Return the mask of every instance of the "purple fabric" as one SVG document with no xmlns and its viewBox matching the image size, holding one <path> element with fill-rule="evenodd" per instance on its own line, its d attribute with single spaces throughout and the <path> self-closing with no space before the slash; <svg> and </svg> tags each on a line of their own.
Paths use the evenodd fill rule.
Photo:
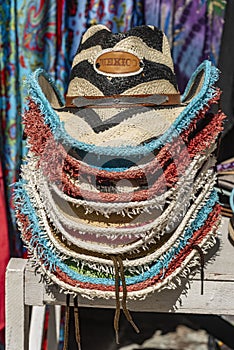
<svg viewBox="0 0 234 350">
<path fill-rule="evenodd" d="M 205 59 L 211 59 L 216 65 L 218 60 L 222 33 L 223 29 L 225 9 L 226 5 L 225 1 L 220 0 L 214 1 L 210 0 L 205 1 L 199 0 L 179 0 L 175 1 L 169 0 L 145 0 L 145 20 L 146 24 L 156 25 L 164 31 L 168 37 L 170 42 L 176 73 L 178 77 L 179 91 L 183 92 L 186 85 L 191 75 L 199 64 Z"/>
</svg>

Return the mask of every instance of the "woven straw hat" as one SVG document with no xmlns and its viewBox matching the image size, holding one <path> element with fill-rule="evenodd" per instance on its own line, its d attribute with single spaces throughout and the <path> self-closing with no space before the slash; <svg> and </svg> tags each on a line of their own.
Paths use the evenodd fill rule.
<svg viewBox="0 0 234 350">
<path fill-rule="evenodd" d="M 208 61 L 203 62 L 193 74 L 183 95 L 179 94 L 168 42 L 164 34 L 156 28 L 151 26 L 137 27 L 123 34 L 113 34 L 103 26 L 98 25 L 91 28 L 84 34 L 77 53 L 74 59 L 69 86 L 65 101 L 64 102 L 51 78 L 41 68 L 32 74 L 28 80 L 28 87 L 30 96 L 36 103 L 43 114 L 45 124 L 49 126 L 55 138 L 70 148 L 76 149 L 77 154 L 82 157 L 84 152 L 101 156 L 121 156 L 136 157 L 143 156 L 171 141 L 187 127 L 196 116 L 218 93 L 213 87 L 214 83 L 218 78 L 217 69 Z M 123 62 L 129 62 L 129 66 L 122 66 Z M 107 71 L 112 63 L 111 73 Z M 136 63 L 136 71 L 128 71 L 135 68 Z M 93 158 L 94 163 L 98 157 Z"/>
</svg>

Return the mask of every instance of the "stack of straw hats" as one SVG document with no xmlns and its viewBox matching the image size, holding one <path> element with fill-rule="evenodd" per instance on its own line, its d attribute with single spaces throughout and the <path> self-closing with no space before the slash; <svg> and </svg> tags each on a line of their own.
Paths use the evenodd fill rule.
<svg viewBox="0 0 234 350">
<path fill-rule="evenodd" d="M 27 79 L 28 95 L 28 106 L 24 114 L 25 133 L 27 137 L 28 153 L 22 167 L 21 178 L 15 187 L 15 201 L 17 218 L 22 238 L 28 249 L 31 259 L 36 262 L 48 283 L 53 282 L 66 292 L 89 297 L 114 298 L 125 307 L 126 299 L 145 298 L 147 294 L 166 287 L 174 289 L 181 276 L 185 276 L 191 267 L 199 268 L 204 262 L 204 255 L 214 243 L 220 221 L 220 207 L 215 187 L 215 151 L 225 115 L 217 107 L 221 92 L 215 87 L 219 71 L 208 61 L 204 61 L 193 74 L 183 95 L 179 93 L 168 41 L 164 33 L 153 26 L 143 26 L 134 28 L 125 33 L 114 34 L 101 24 L 88 29 L 83 36 L 73 63 L 66 99 L 61 96 L 50 76 L 40 68 Z"/>
</svg>

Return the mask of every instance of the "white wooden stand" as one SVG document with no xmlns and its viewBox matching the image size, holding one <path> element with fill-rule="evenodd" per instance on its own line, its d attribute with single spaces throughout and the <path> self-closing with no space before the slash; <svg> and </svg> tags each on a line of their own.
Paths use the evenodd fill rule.
<svg viewBox="0 0 234 350">
<path fill-rule="evenodd" d="M 52 324 L 49 339 L 50 344 L 49 349 L 56 349 L 58 344 L 59 305 L 65 305 L 66 301 L 66 297 L 63 293 L 59 293 L 58 288 L 54 285 L 48 287 L 40 281 L 40 275 L 36 274 L 29 261 L 17 258 L 12 258 L 8 264 L 6 276 L 6 350 L 39 350 L 42 336 L 42 329 L 45 305 L 49 305 L 53 308 L 56 305 L 57 318 L 52 316 L 50 324 Z M 184 285 L 174 290 L 165 290 L 159 293 L 155 293 L 149 296 L 144 301 L 128 301 L 128 308 L 133 311 L 170 312 L 197 314 L 206 314 L 223 315 L 227 316 L 234 315 L 234 248 L 228 240 L 228 220 L 223 218 L 222 234 L 220 238 L 220 245 L 215 259 L 212 263 L 208 263 L 205 270 L 204 295 L 200 295 L 201 283 L 198 273 L 191 281 L 187 281 L 187 291 L 183 293 Z M 99 299 L 89 300 L 85 298 L 79 297 L 79 306 L 83 306 L 101 308 L 115 308 L 115 300 L 105 300 Z M 29 306 L 33 306 L 36 314 L 31 316 L 31 331 L 30 333 L 29 310 Z M 37 330 L 35 338 L 35 329 Z"/>
</svg>

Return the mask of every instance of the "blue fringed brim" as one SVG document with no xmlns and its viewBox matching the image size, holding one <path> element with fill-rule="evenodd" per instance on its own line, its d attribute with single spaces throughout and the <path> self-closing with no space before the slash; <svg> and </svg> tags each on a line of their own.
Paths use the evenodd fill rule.
<svg viewBox="0 0 234 350">
<path fill-rule="evenodd" d="M 44 76 L 48 81 L 58 97 L 62 104 L 63 100 L 55 84 L 45 71 L 41 69 L 37 69 L 27 80 L 28 94 L 35 102 L 39 107 L 44 117 L 44 122 L 50 127 L 55 139 L 63 143 L 66 147 L 79 149 L 78 150 L 99 156 L 127 157 L 136 156 L 142 157 L 172 141 L 175 138 L 179 136 L 182 131 L 186 129 L 191 122 L 196 116 L 198 112 L 204 108 L 217 92 L 214 88 L 214 84 L 218 80 L 219 74 L 218 69 L 213 66 L 210 61 L 204 61 L 197 69 L 192 76 L 182 97 L 181 103 L 186 102 L 198 76 L 202 73 L 205 75 L 200 90 L 187 105 L 185 104 L 184 109 L 163 135 L 156 139 L 144 145 L 132 146 L 111 147 L 97 146 L 78 141 L 70 136 L 65 130 L 64 126 L 55 110 L 51 106 L 40 86 L 39 80 L 40 76 Z"/>
</svg>

